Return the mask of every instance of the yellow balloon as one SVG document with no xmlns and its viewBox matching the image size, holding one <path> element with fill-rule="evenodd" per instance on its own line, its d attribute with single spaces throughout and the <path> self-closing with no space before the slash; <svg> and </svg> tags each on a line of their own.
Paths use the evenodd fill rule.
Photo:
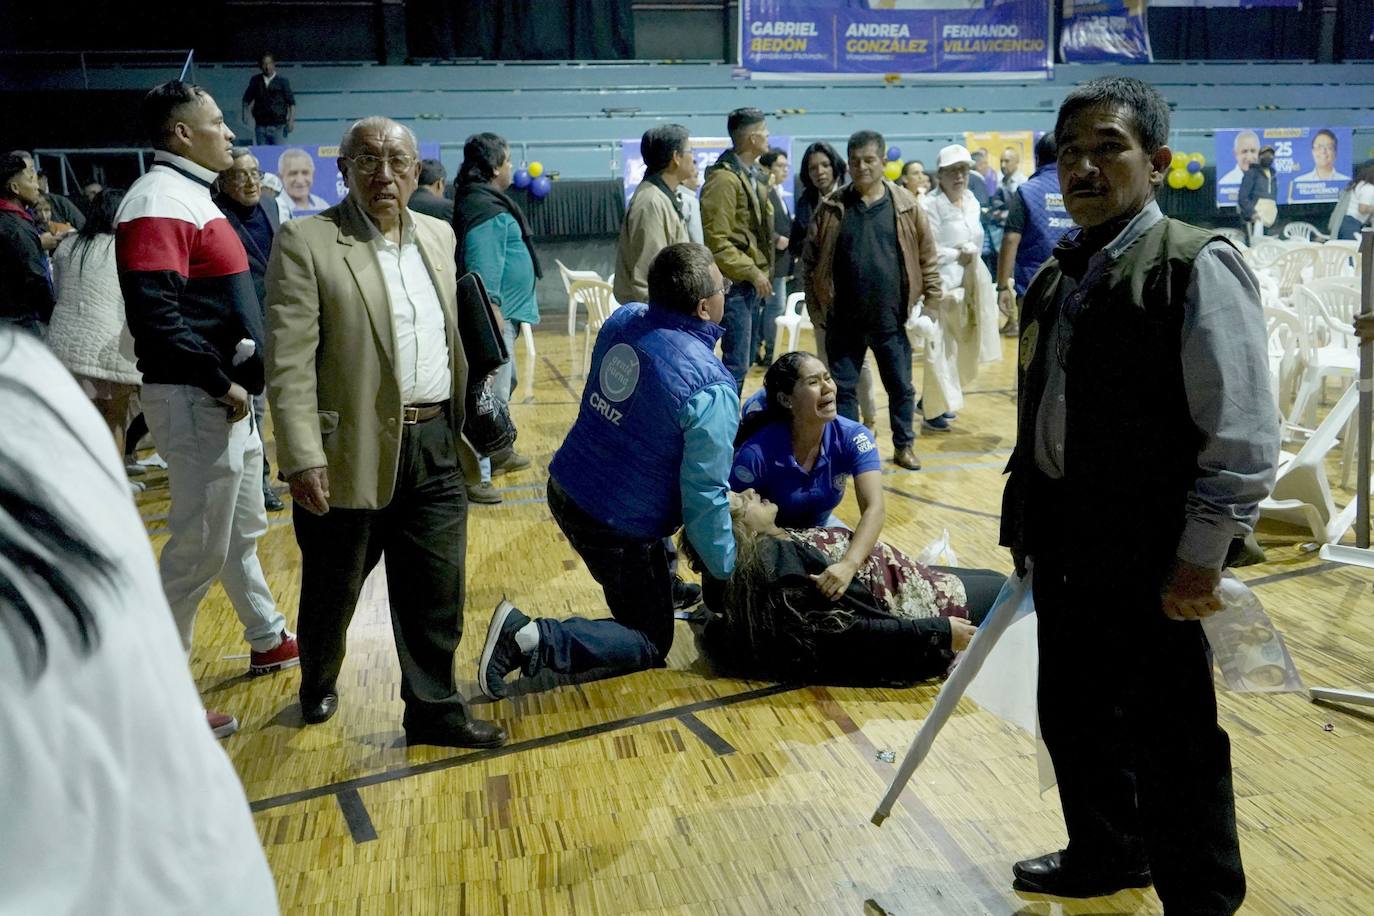
<svg viewBox="0 0 1374 916">
<path fill-rule="evenodd" d="M 1188 156 L 1189 161 L 1196 162 L 1200 165 L 1205 165 L 1206 161 L 1206 158 L 1204 154 L 1195 152 Z"/>
<path fill-rule="evenodd" d="M 544 168 L 541 162 L 535 161 L 529 164 L 527 171 L 531 178 L 536 178 L 543 174 Z"/>
<path fill-rule="evenodd" d="M 1181 152 L 1177 152 L 1172 156 L 1171 167 L 1174 170 L 1180 170 L 1185 169 L 1188 161 L 1188 155 Z"/>
<path fill-rule="evenodd" d="M 889 161 L 884 167 L 884 174 L 887 179 L 895 181 L 901 176 L 903 168 L 903 161 Z"/>
<path fill-rule="evenodd" d="M 1205 183 L 1205 177 L 1202 172 L 1187 175 L 1187 189 L 1195 191 L 1201 189 Z"/>
<path fill-rule="evenodd" d="M 1177 190 L 1184 188 L 1189 179 L 1188 173 L 1181 169 L 1176 168 L 1170 170 L 1167 177 L 1167 182 L 1170 188 Z"/>
</svg>

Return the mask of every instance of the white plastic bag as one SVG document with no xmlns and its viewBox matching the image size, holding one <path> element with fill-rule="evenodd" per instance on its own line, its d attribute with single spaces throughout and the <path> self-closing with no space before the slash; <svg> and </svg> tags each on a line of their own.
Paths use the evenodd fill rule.
<svg viewBox="0 0 1374 916">
<path fill-rule="evenodd" d="M 1228 688 L 1237 693 L 1271 693 L 1304 692 L 1305 688 L 1282 638 L 1251 589 L 1228 572 L 1222 579 L 1220 587 L 1223 610 L 1204 619 L 1202 623 L 1216 663 Z"/>
<path fill-rule="evenodd" d="M 947 528 L 942 530 L 941 536 L 924 547 L 915 558 L 917 563 L 927 567 L 935 566 L 956 567 L 960 565 L 957 557 L 950 544 L 950 535 Z"/>
</svg>

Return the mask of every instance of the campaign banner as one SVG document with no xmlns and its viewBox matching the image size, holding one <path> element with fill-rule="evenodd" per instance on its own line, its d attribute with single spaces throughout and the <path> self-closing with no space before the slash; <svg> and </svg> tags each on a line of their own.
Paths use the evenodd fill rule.
<svg viewBox="0 0 1374 916">
<path fill-rule="evenodd" d="M 973 173 L 969 180 L 985 180 L 989 196 L 994 193 L 1002 176 L 1001 161 L 1007 150 L 1014 150 L 1019 161 L 1017 172 L 1023 182 L 1035 171 L 1034 156 L 1034 144 L 1042 132 L 1026 130 L 1022 131 L 969 131 L 964 133 L 964 145 L 972 155 L 983 150 L 992 171 L 986 179 Z"/>
<path fill-rule="evenodd" d="M 1239 188 L 1246 171 L 1258 161 L 1260 150 L 1272 146 L 1275 153 L 1273 169 L 1277 177 L 1276 192 L 1277 202 L 1281 204 L 1335 202 L 1353 173 L 1353 132 L 1351 128 L 1250 128 L 1216 130 L 1214 160 L 1217 172 L 1217 204 L 1221 207 L 1236 207 Z"/>
<path fill-rule="evenodd" d="M 1060 39 L 1060 57 L 1064 63 L 1149 63 L 1152 58 L 1146 22 L 1146 0 L 1063 0 Z"/>
<path fill-rule="evenodd" d="M 916 7 L 873 9 L 860 0 L 740 0 L 740 65 L 758 74 L 990 74 L 1037 73 L 1047 76 L 1051 68 L 1050 0 L 924 0 Z"/>
<path fill-rule="evenodd" d="M 646 168 L 640 151 L 641 139 L 622 139 L 621 159 L 626 201 L 627 205 L 635 190 L 644 179 Z M 691 141 L 694 158 L 700 180 L 704 182 L 706 169 L 713 164 L 725 150 L 733 148 L 729 137 L 692 137 Z M 790 170 L 790 178 L 778 189 L 790 212 L 794 209 L 792 187 L 801 167 L 794 159 L 792 152 L 792 137 L 773 135 L 769 139 L 770 146 L 786 151 Z"/>
<path fill-rule="evenodd" d="M 339 146 L 335 145 L 262 146 L 249 147 L 264 175 L 272 174 L 281 182 L 282 190 L 278 196 L 286 205 L 292 218 L 312 214 L 341 202 L 347 195 L 348 191 L 337 165 Z M 440 159 L 440 145 L 436 143 L 421 143 L 419 148 L 420 158 Z"/>
<path fill-rule="evenodd" d="M 1297 9 L 1301 8 L 1302 0 L 1149 0 L 1150 6 L 1161 7 L 1190 8 L 1223 8 L 1242 9 L 1265 8 L 1288 8 Z"/>
</svg>

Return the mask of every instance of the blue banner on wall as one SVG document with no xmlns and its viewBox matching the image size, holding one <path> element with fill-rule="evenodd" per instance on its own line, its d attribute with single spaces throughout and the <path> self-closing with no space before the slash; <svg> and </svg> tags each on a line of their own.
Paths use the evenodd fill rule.
<svg viewBox="0 0 1374 916">
<path fill-rule="evenodd" d="M 1274 170 L 1277 177 L 1276 197 L 1279 204 L 1335 202 L 1353 174 L 1353 132 L 1351 128 L 1323 128 L 1296 128 L 1228 129 L 1215 131 L 1218 206 L 1235 206 L 1244 173 L 1256 163 L 1262 148 L 1273 147 L 1275 152 Z"/>
<path fill-rule="evenodd" d="M 1060 57 L 1064 63 L 1149 63 L 1152 58 L 1146 22 L 1146 0 L 1063 0 L 1060 40 Z"/>
<path fill-rule="evenodd" d="M 280 194 L 293 218 L 314 213 L 340 203 L 349 192 L 337 167 L 339 147 L 335 145 L 272 146 L 251 146 L 250 150 L 259 163 L 260 170 L 265 174 L 274 174 L 284 187 Z M 440 145 L 436 143 L 420 143 L 419 148 L 420 158 L 440 158 Z"/>
<path fill-rule="evenodd" d="M 640 151 L 641 139 L 623 139 L 621 145 L 622 174 L 625 187 L 625 197 L 627 205 L 635 190 L 644 179 L 646 168 Z M 703 183 L 707 168 L 714 164 L 722 153 L 732 146 L 730 139 L 725 137 L 691 137 L 693 155 L 700 178 Z M 770 135 L 769 146 L 780 149 L 786 153 L 793 179 L 798 173 L 799 164 L 793 161 L 792 150 L 792 137 L 783 135 Z M 778 188 L 791 210 L 793 193 L 792 186 L 794 182 L 791 178 Z"/>
<path fill-rule="evenodd" d="M 1301 8 L 1303 0 L 1149 0 L 1151 6 L 1161 7 L 1204 8 Z"/>
<path fill-rule="evenodd" d="M 1034 73 L 1047 75 L 1052 66 L 1048 0 L 949 0 L 949 8 L 894 9 L 871 9 L 860 0 L 740 0 L 740 64 L 751 72 L 762 74 L 987 74 Z"/>
</svg>

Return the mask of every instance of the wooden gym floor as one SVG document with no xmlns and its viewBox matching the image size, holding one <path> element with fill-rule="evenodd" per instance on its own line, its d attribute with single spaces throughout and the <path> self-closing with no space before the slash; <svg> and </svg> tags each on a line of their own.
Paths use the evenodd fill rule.
<svg viewBox="0 0 1374 916">
<path fill-rule="evenodd" d="M 470 752 L 403 745 L 397 668 L 381 568 L 367 586 L 351 629 L 338 715 L 322 727 L 303 728 L 296 699 L 296 671 L 250 680 L 237 621 L 217 585 L 201 609 L 191 667 L 208 705 L 237 714 L 242 729 L 223 743 L 244 782 L 285 912 L 309 914 L 800 913 L 896 914 L 1158 913 L 1159 901 L 1149 890 L 1065 904 L 1010 891 L 1011 862 L 1062 846 L 1064 835 L 1055 792 L 1038 795 L 1032 744 L 1027 737 L 965 700 L 884 827 L 868 821 L 895 768 L 877 753 L 902 753 L 931 705 L 938 684 L 906 689 L 797 688 L 715 677 L 683 622 L 666 669 L 542 690 L 473 710 L 506 726 L 512 742 L 498 751 Z M 1238 695 L 1219 690 L 1221 715 L 1232 739 L 1239 822 L 1250 891 L 1245 913 L 1374 913 L 1374 714 L 1311 704 L 1304 695 Z M 506 502 L 470 509 L 466 633 L 456 661 L 467 692 L 475 694 L 474 667 L 490 612 L 503 594 L 533 616 L 605 615 L 600 592 L 549 516 L 543 498 L 547 463 L 576 413 L 580 351 L 550 320 L 539 334 L 532 398 L 522 384 L 511 405 L 532 469 L 497 479 Z M 888 511 L 885 539 L 914 553 L 947 528 L 963 565 L 1010 568 L 996 542 L 1003 467 L 1014 437 L 1014 347 L 1008 340 L 1003 363 L 984 368 L 952 433 L 920 435 L 921 472 L 905 472 L 886 462 Z M 1264 525 L 1267 564 L 1240 570 L 1283 632 L 1307 684 L 1367 688 L 1374 679 L 1374 572 L 1328 564 L 1301 548 L 1303 532 Z M 300 568 L 288 512 L 276 513 L 259 549 L 272 589 L 288 619 L 295 620 Z M 166 480 L 155 471 L 138 501 L 156 550 L 165 542 Z M 892 456 L 884 399 L 878 433 L 885 460 Z M 851 493 L 840 514 L 853 522 L 858 514 Z M 745 391 L 762 382 L 754 369 Z"/>
</svg>

